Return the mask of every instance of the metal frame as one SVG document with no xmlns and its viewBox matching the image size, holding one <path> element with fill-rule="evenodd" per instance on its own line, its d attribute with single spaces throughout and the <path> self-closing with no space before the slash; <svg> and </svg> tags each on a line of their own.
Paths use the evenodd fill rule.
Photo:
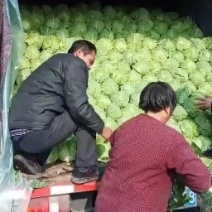
<svg viewBox="0 0 212 212">
<path fill-rule="evenodd" d="M 70 183 L 63 184 L 37 189 L 33 191 L 28 209 L 28 212 L 69 212 L 70 210 L 70 203 L 71 199 L 70 194 L 77 193 L 79 193 L 97 191 L 99 187 L 100 181 L 79 185 L 74 184 Z M 190 207 L 182 207 L 182 209 L 187 209 Z M 211 189 L 209 190 L 212 190 L 212 186 Z"/>
</svg>

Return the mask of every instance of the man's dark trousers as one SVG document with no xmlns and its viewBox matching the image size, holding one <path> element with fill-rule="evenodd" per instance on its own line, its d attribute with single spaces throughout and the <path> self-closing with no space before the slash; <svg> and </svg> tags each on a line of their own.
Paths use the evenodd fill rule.
<svg viewBox="0 0 212 212">
<path fill-rule="evenodd" d="M 44 165 L 53 147 L 57 145 L 61 142 L 67 139 L 70 135 L 74 133 L 77 139 L 77 144 L 76 167 L 88 167 L 96 165 L 97 161 L 96 146 L 96 132 L 84 126 L 79 124 L 73 120 L 66 110 L 64 113 L 55 117 L 52 121 L 49 126 L 42 130 L 34 130 L 22 136 L 17 136 L 13 138 L 14 154 L 18 154 L 19 153 L 25 155 L 33 156 L 37 158 L 42 165 Z"/>
</svg>

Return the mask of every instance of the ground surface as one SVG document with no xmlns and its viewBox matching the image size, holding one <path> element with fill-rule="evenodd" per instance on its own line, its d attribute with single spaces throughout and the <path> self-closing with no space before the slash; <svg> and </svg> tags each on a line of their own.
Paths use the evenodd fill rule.
<svg viewBox="0 0 212 212">
<path fill-rule="evenodd" d="M 55 164 L 51 164 L 47 165 L 46 170 L 43 174 L 39 174 L 34 176 L 30 175 L 24 175 L 27 179 L 36 181 L 36 186 L 33 187 L 42 187 L 43 187 L 41 183 L 40 186 L 39 185 L 38 181 L 45 182 L 44 185 L 45 186 L 49 186 L 62 183 L 66 183 L 70 182 L 71 175 L 73 168 L 74 167 L 70 164 L 64 163 L 59 163 Z"/>
</svg>

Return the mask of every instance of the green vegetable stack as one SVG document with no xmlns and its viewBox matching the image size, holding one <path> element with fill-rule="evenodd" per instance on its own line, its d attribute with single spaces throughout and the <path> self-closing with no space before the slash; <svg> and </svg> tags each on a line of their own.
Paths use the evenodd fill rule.
<svg viewBox="0 0 212 212">
<path fill-rule="evenodd" d="M 212 146 L 210 116 L 209 112 L 202 112 L 195 107 L 196 97 L 204 95 L 212 95 L 212 53 L 212 37 L 204 38 L 200 29 L 188 18 L 182 18 L 176 13 L 165 13 L 159 9 L 148 10 L 144 8 L 117 7 L 107 6 L 102 7 L 99 2 L 88 4 L 81 4 L 71 7 L 60 5 L 53 7 L 46 5 L 42 6 L 22 7 L 21 11 L 26 39 L 25 38 L 26 48 L 20 71 L 16 82 L 15 93 L 23 80 L 44 61 L 55 53 L 66 52 L 72 43 L 79 38 L 87 39 L 95 43 L 98 49 L 98 56 L 90 76 L 88 93 L 90 102 L 108 125 L 114 129 L 125 121 L 141 112 L 138 108 L 139 94 L 141 90 L 147 83 L 158 80 L 170 83 L 178 94 L 179 103 L 173 117 L 168 124 L 183 134 L 198 154 Z M 49 159 L 53 161 L 60 159 L 69 162 L 75 158 L 76 140 L 71 148 L 69 142 L 62 144 L 59 148 L 55 149 Z M 108 160 L 109 144 L 104 144 L 103 138 L 99 137 L 97 143 L 99 160 Z M 208 167 L 212 167 L 211 160 L 202 160 Z"/>
</svg>

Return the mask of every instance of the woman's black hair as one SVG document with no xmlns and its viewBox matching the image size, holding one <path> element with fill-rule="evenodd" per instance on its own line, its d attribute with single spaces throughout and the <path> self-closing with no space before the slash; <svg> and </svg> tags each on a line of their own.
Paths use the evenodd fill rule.
<svg viewBox="0 0 212 212">
<path fill-rule="evenodd" d="M 171 113 L 173 113 L 176 107 L 177 103 L 177 97 L 175 92 L 171 86 L 167 83 L 158 81 L 159 82 L 153 82 L 147 85 L 142 91 L 140 95 L 140 100 L 139 107 L 146 112 L 150 111 L 154 112 L 158 112 L 166 108 L 170 107 L 171 111 Z"/>
<path fill-rule="evenodd" d="M 74 42 L 68 51 L 68 53 L 72 53 L 72 54 L 76 52 L 77 50 L 82 49 L 82 51 L 86 54 L 88 54 L 92 52 L 93 50 L 96 54 L 97 51 L 96 46 L 92 43 L 90 41 L 84 40 L 78 40 Z"/>
</svg>

